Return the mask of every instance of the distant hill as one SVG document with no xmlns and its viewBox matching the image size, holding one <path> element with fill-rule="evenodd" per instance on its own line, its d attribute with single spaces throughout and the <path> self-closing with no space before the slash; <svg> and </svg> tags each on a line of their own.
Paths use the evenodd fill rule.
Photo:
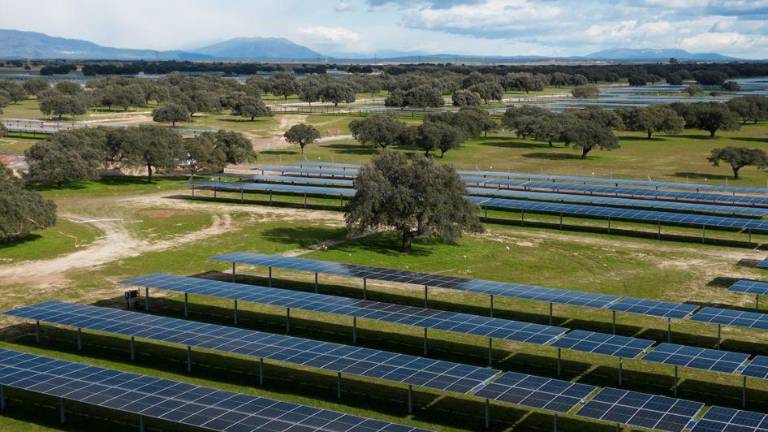
<svg viewBox="0 0 768 432">
<path fill-rule="evenodd" d="M 613 48 L 588 54 L 585 58 L 594 60 L 635 61 L 666 61 L 672 58 L 689 61 L 728 61 L 737 60 L 736 58 L 730 57 L 715 53 L 691 53 L 685 50 L 679 49 L 643 49 Z"/>
<path fill-rule="evenodd" d="M 221 59 L 234 60 L 317 60 L 323 58 L 322 54 L 284 38 L 243 37 L 231 39 L 212 45 L 193 50 L 196 53 L 202 54 Z"/>
<path fill-rule="evenodd" d="M 0 29 L 0 58 L 39 59 L 95 59 L 130 60 L 210 60 L 210 56 L 182 51 L 163 51 L 104 47 L 88 41 L 48 36 L 42 33 Z"/>
</svg>

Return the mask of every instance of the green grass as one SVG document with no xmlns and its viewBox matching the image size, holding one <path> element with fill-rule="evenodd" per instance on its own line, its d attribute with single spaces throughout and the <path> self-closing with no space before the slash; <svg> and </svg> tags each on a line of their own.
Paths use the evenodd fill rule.
<svg viewBox="0 0 768 432">
<path fill-rule="evenodd" d="M 86 224 L 72 222 L 67 220 L 60 219 L 55 226 L 34 233 L 25 238 L 6 244 L 0 243 L 0 265 L 14 263 L 27 260 L 35 260 L 48 259 L 65 254 L 70 253 L 87 246 L 94 241 L 99 234 L 98 230 Z"/>
<path fill-rule="evenodd" d="M 0 154 L 9 154 L 20 155 L 24 153 L 24 151 L 31 147 L 39 138 L 34 138 L 23 136 L 10 135 L 0 138 Z"/>
<path fill-rule="evenodd" d="M 153 241 L 167 239 L 182 234 L 197 231 L 210 225 L 212 221 L 212 215 L 208 213 L 195 211 L 183 210 L 175 210 L 171 208 L 146 208 L 135 212 L 131 220 L 133 223 L 132 227 L 134 231 L 140 237 Z"/>
<path fill-rule="evenodd" d="M 269 132 L 277 126 L 279 120 L 277 116 L 269 117 L 259 117 L 252 120 L 246 118 L 223 114 L 196 114 L 192 122 L 184 123 L 177 123 L 177 127 L 182 128 L 207 129 L 215 129 L 213 130 L 224 129 L 233 130 L 246 133 L 251 133 L 258 136 L 269 136 Z"/>
<path fill-rule="evenodd" d="M 186 178 L 155 177 L 152 182 L 147 182 L 146 177 L 110 176 L 98 180 L 77 182 L 66 184 L 61 187 L 47 186 L 33 186 L 35 190 L 41 192 L 44 197 L 51 199 L 74 198 L 89 198 L 155 193 L 165 191 L 169 191 L 186 188 L 185 182 Z"/>
</svg>

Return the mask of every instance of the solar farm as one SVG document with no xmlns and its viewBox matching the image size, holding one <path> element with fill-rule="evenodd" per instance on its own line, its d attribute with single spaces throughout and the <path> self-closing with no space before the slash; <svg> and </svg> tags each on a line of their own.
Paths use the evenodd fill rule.
<svg viewBox="0 0 768 432">
<path fill-rule="evenodd" d="M 15 299 L 2 315 L 11 326 L 0 349 L 0 408 L 23 421 L 39 411 L 65 430 L 142 430 L 281 431 L 556 430 L 650 430 L 676 432 L 768 431 L 768 350 L 764 345 L 768 316 L 759 301 L 768 294 L 768 280 L 725 277 L 716 288 L 737 302 L 678 301 L 635 290 L 605 290 L 593 285 L 571 287 L 441 269 L 443 265 L 398 265 L 399 259 L 356 260 L 354 254 L 322 247 L 304 257 L 232 239 L 192 253 L 157 251 L 155 260 L 178 253 L 183 265 L 153 264 L 105 269 L 115 287 L 88 303 L 47 296 L 40 300 Z M 721 249 L 750 250 L 763 244 L 768 230 L 768 191 L 759 188 L 491 171 L 464 170 L 467 199 L 477 204 L 484 222 L 507 228 L 581 236 L 605 236 L 661 248 L 674 241 L 715 254 Z M 356 163 L 304 162 L 287 165 L 259 165 L 252 170 L 190 179 L 178 202 L 189 206 L 217 203 L 233 209 L 298 209 L 309 214 L 340 213 L 355 194 Z M 739 262 L 733 262 L 760 275 L 767 261 Z"/>
</svg>

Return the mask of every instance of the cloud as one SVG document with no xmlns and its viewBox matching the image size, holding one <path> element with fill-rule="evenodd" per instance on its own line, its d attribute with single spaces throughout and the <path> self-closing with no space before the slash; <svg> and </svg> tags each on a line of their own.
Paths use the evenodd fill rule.
<svg viewBox="0 0 768 432">
<path fill-rule="evenodd" d="M 340 0 L 342 1 L 338 1 L 334 7 L 335 12 L 352 12 L 357 10 L 357 7 L 352 3 L 348 1 Z"/>
<path fill-rule="evenodd" d="M 734 49 L 741 49 L 748 48 L 760 42 L 759 41 L 739 33 L 735 32 L 708 32 L 695 35 L 681 39 L 681 47 L 693 51 L 714 51 Z M 765 42 L 765 38 L 761 39 Z"/>
<path fill-rule="evenodd" d="M 318 26 L 307 28 L 299 29 L 299 33 L 314 38 L 316 38 L 323 42 L 340 43 L 346 44 L 359 42 L 362 36 L 358 33 L 341 27 L 330 27 Z"/>
</svg>

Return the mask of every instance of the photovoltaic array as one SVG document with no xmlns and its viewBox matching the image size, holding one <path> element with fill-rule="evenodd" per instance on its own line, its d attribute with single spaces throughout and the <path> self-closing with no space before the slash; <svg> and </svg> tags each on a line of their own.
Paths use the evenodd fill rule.
<svg viewBox="0 0 768 432">
<path fill-rule="evenodd" d="M 607 306 L 607 309 L 615 311 L 628 312 L 644 315 L 668 318 L 682 319 L 687 317 L 699 308 L 698 306 L 690 304 L 663 302 L 654 300 L 629 297 L 625 297 Z"/>
<path fill-rule="evenodd" d="M 732 284 L 729 288 L 730 291 L 736 292 L 749 293 L 759 295 L 768 295 L 768 282 L 749 280 L 738 280 Z"/>
<path fill-rule="evenodd" d="M 695 313 L 691 319 L 695 321 L 749 328 L 768 330 L 768 314 L 711 307 L 704 307 Z"/>
<path fill-rule="evenodd" d="M 693 368 L 707 370 L 724 373 L 733 373 L 741 371 L 744 367 L 745 363 L 749 358 L 749 354 L 694 347 L 668 343 L 662 343 L 657 346 L 643 358 L 644 360 L 689 368 Z"/>
<path fill-rule="evenodd" d="M 563 348 L 630 359 L 638 357 L 654 345 L 654 341 L 630 337 L 606 334 L 580 330 L 575 330 L 566 334 L 552 342 L 552 346 Z"/>
<path fill-rule="evenodd" d="M 151 274 L 123 281 L 123 284 L 236 300 L 249 301 L 269 305 L 293 308 L 324 313 L 343 315 L 413 326 L 536 344 L 546 344 L 566 332 L 566 328 L 493 318 L 408 306 L 281 289 L 164 274 Z"/>
<path fill-rule="evenodd" d="M 342 197 L 349 197 L 354 196 L 355 192 L 353 189 L 328 187 L 306 186 L 287 184 L 255 183 L 251 182 L 230 182 L 202 181 L 192 180 L 187 183 L 191 186 L 200 189 L 234 192 L 267 192 L 306 195 Z"/>
<path fill-rule="evenodd" d="M 0 385 L 87 404 L 213 431 L 244 432 L 266 431 L 279 432 L 303 431 L 308 432 L 351 432 L 355 431 L 406 432 L 420 431 L 414 428 L 291 403 L 213 389 L 184 383 L 82 364 L 58 360 L 41 356 L 0 349 Z"/>
<path fill-rule="evenodd" d="M 73 327 L 193 347 L 278 361 L 336 372 L 429 388 L 462 393 L 468 392 L 496 375 L 498 371 L 491 369 L 389 352 L 242 329 L 150 315 L 107 308 L 52 301 L 18 308 L 4 313 L 7 315 Z"/>
<path fill-rule="evenodd" d="M 603 389 L 589 401 L 578 411 L 578 415 L 606 421 L 657 430 L 673 432 L 680 432 L 693 420 L 704 404 L 686 400 L 617 389 L 608 387 Z"/>
<path fill-rule="evenodd" d="M 768 432 L 768 415 L 755 412 L 743 411 L 724 407 L 712 406 L 705 414 L 693 427 L 692 432 Z"/>
<path fill-rule="evenodd" d="M 744 369 L 742 372 L 742 375 L 764 379 L 768 379 L 768 356 L 756 355 L 752 360 Z"/>
<path fill-rule="evenodd" d="M 511 372 L 507 372 L 497 379 L 484 385 L 473 393 L 477 396 L 488 399 L 506 402 L 514 404 L 564 413 L 569 411 L 583 402 L 597 387 L 594 386 Z"/>
<path fill-rule="evenodd" d="M 356 170 L 352 169 L 333 169 L 311 168 L 303 168 L 292 166 L 256 166 L 253 170 L 265 172 L 278 172 L 282 175 L 289 174 L 289 175 L 318 176 L 340 177 L 353 178 L 357 176 Z"/>
</svg>

